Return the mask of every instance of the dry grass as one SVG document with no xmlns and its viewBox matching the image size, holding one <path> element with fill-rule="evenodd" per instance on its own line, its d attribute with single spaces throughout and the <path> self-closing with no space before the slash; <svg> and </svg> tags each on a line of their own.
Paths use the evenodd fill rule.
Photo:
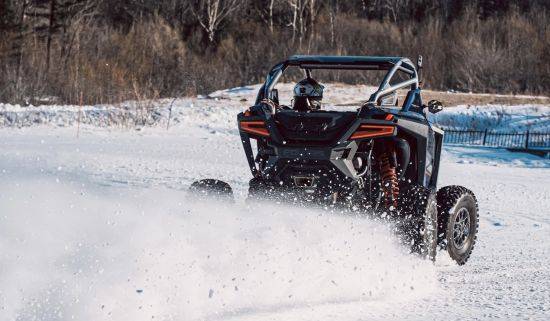
<svg viewBox="0 0 550 321">
<path fill-rule="evenodd" d="M 62 35 L 56 35 L 53 40 L 51 54 L 51 67 L 46 71 L 44 39 L 32 35 L 25 37 L 21 43 L 21 77 L 17 77 L 17 57 L 12 50 L 15 33 L 5 35 L 0 41 L 0 100 L 9 102 L 38 101 L 45 96 L 56 96 L 60 102 L 78 104 L 81 92 L 85 104 L 114 103 L 126 100 L 141 100 L 208 93 L 220 89 L 261 82 L 272 64 L 294 54 L 379 55 L 407 56 L 412 58 L 421 53 L 425 58 L 425 87 L 436 90 L 453 90 L 470 92 L 545 94 L 550 91 L 550 42 L 549 13 L 535 10 L 520 14 L 514 11 L 502 16 L 481 20 L 473 10 L 447 24 L 437 17 L 418 22 L 396 23 L 363 19 L 355 15 L 340 13 L 334 18 L 334 29 L 319 27 L 328 23 L 326 12 L 320 12 L 317 19 L 319 25 L 301 42 L 291 42 L 292 34 L 288 28 L 280 27 L 270 31 L 258 21 L 236 20 L 228 24 L 229 32 L 215 45 L 205 45 L 196 31 L 185 25 L 171 24 L 158 15 L 137 19 L 127 30 L 85 19 L 73 21 Z M 496 95 L 450 95 L 438 93 L 433 95 L 450 104 L 470 103 L 532 102 L 531 98 L 520 97 L 506 98 Z M 326 77 L 325 82 L 366 83 L 377 83 L 372 77 L 338 75 Z M 548 99 L 533 99 L 546 104 Z"/>
</svg>

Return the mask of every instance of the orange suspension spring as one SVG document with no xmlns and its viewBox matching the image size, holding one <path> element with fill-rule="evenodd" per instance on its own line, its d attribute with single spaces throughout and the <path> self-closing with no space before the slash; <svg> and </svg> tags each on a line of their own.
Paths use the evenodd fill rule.
<svg viewBox="0 0 550 321">
<path fill-rule="evenodd" d="M 382 182 L 382 190 L 384 194 L 385 203 L 386 207 L 390 208 L 392 206 L 397 209 L 397 199 L 399 195 L 399 188 L 396 167 L 392 166 L 390 159 L 390 154 L 386 152 L 380 156 L 380 174 Z"/>
</svg>

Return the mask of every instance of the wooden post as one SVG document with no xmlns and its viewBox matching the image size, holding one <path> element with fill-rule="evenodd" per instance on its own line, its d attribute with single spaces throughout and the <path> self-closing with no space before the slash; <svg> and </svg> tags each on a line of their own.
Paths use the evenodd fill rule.
<svg viewBox="0 0 550 321">
<path fill-rule="evenodd" d="M 485 129 L 483 137 L 483 141 L 482 143 L 484 147 L 486 145 L 486 141 L 488 129 Z"/>
<path fill-rule="evenodd" d="M 526 149 L 530 148 L 529 147 L 529 138 L 530 134 L 529 133 L 529 129 L 526 133 L 525 148 Z"/>
</svg>

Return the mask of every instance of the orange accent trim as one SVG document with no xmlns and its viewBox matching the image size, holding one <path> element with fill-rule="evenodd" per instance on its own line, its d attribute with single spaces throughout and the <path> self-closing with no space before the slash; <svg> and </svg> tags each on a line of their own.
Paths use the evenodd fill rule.
<svg viewBox="0 0 550 321">
<path fill-rule="evenodd" d="M 265 126 L 265 122 L 263 121 L 241 121 L 241 123 L 240 123 L 242 131 L 267 137 L 269 136 L 269 132 Z"/>
<path fill-rule="evenodd" d="M 366 125 L 364 124 L 359 126 L 357 130 L 351 135 L 350 139 L 356 139 L 376 137 L 385 136 L 389 136 L 393 135 L 395 128 L 394 126 L 372 125 Z"/>
<path fill-rule="evenodd" d="M 247 109 L 244 113 L 244 116 L 247 117 L 251 115 L 250 111 L 248 110 Z"/>
<path fill-rule="evenodd" d="M 389 121 L 393 120 L 394 116 L 391 114 L 387 114 L 385 118 L 385 120 Z"/>
</svg>

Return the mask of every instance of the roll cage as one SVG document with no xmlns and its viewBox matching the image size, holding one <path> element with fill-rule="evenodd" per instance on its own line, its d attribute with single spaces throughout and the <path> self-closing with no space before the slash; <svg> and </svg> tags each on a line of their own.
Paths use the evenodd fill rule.
<svg viewBox="0 0 550 321">
<path fill-rule="evenodd" d="M 351 56 L 317 56 L 295 55 L 286 60 L 275 65 L 268 74 L 265 82 L 260 89 L 255 104 L 259 104 L 262 100 L 271 98 L 271 93 L 275 85 L 288 67 L 295 66 L 303 70 L 308 77 L 313 69 L 354 70 L 387 70 L 387 72 L 378 88 L 370 97 L 366 104 L 380 105 L 381 98 L 390 95 L 403 88 L 410 87 L 408 94 L 402 107 L 403 111 L 408 111 L 412 105 L 417 99 L 420 100 L 419 74 L 416 67 L 408 58 L 398 57 Z M 409 77 L 407 79 L 392 85 L 391 81 L 399 70 Z"/>
</svg>

